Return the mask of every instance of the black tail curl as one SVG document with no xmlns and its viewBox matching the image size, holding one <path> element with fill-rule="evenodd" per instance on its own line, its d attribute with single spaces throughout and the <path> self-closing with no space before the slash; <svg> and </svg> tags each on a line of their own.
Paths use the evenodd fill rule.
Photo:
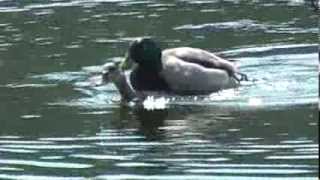
<svg viewBox="0 0 320 180">
<path fill-rule="evenodd" d="M 239 72 L 236 72 L 233 76 L 238 82 L 245 81 L 249 81 L 249 79 L 247 75 L 243 73 Z"/>
</svg>

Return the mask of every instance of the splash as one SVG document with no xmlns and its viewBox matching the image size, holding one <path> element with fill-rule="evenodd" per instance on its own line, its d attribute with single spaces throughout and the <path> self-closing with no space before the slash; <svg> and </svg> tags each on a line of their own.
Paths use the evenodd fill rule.
<svg viewBox="0 0 320 180">
<path fill-rule="evenodd" d="M 153 96 L 148 96 L 143 102 L 143 107 L 147 110 L 155 110 L 166 109 L 169 102 L 169 99 L 163 98 L 165 97 L 156 98 Z"/>
</svg>

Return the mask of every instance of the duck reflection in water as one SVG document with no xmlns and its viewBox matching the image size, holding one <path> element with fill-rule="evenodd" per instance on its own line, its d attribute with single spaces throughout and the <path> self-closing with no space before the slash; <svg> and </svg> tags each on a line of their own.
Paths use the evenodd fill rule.
<svg viewBox="0 0 320 180">
<path fill-rule="evenodd" d="M 146 137 L 147 140 L 160 140 L 164 138 L 164 131 L 158 128 L 164 126 L 164 122 L 167 118 L 169 114 L 169 110 L 167 109 L 150 111 L 143 108 L 129 108 L 125 106 L 122 106 L 119 110 L 118 117 L 119 117 L 118 121 L 123 121 L 127 120 L 127 121 L 123 123 L 127 125 L 124 125 L 127 127 L 129 122 L 129 124 L 133 123 L 133 126 L 138 128 L 138 133 L 145 137 Z"/>
</svg>

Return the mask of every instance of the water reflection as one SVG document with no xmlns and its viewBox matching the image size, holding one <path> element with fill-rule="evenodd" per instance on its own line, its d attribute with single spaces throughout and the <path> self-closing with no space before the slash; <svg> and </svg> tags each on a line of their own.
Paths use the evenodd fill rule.
<svg viewBox="0 0 320 180">
<path fill-rule="evenodd" d="M 123 172 L 127 174 L 137 175 L 132 168 L 147 168 L 148 172 L 142 174 L 156 173 L 169 174 L 183 172 L 188 174 L 230 175 L 238 176 L 242 174 L 256 176 L 268 174 L 273 176 L 280 175 L 309 175 L 317 172 L 317 132 L 312 130 L 318 125 L 311 126 L 311 122 L 316 123 L 317 113 L 312 110 L 305 112 L 306 108 L 297 108 L 288 115 L 287 110 L 257 111 L 240 111 L 232 109 L 214 109 L 210 107 L 190 107 L 151 111 L 140 109 L 125 108 L 115 109 L 110 112 L 111 118 L 107 115 L 81 118 L 71 127 L 65 126 L 66 122 L 56 122 L 60 130 L 56 138 L 50 129 L 39 131 L 42 135 L 38 138 L 28 138 L 18 132 L 19 136 L 0 136 L 0 150 L 2 157 L 0 163 L 9 168 L 1 170 L 11 172 L 10 168 L 18 168 L 22 165 L 26 167 L 33 166 L 34 171 L 41 171 L 45 168 L 63 169 L 70 168 L 85 168 L 90 177 L 101 173 L 105 174 L 104 169 L 108 169 L 112 172 Z M 28 153 L 28 158 L 23 156 L 18 161 L 15 157 Z M 1 129 L 11 135 L 12 128 L 6 129 Z M 107 179 L 112 178 L 112 174 L 100 176 Z M 76 116 L 76 111 L 63 114 Z M 315 117 L 304 118 L 307 113 Z M 301 163 L 295 163 L 297 159 Z M 68 132 L 63 136 L 63 132 Z"/>
<path fill-rule="evenodd" d="M 150 111 L 143 109 L 136 109 L 134 113 L 133 114 L 134 121 L 138 121 L 140 124 L 138 130 L 139 128 L 139 133 L 146 137 L 147 140 L 161 140 L 164 138 L 162 133 L 164 132 L 158 128 L 164 125 L 164 121 L 168 116 L 168 110 L 160 110 Z M 120 112 L 120 114 L 129 114 L 127 108 L 125 111 L 125 109 Z M 122 116 L 121 119 L 125 119 Z M 133 120 L 128 120 L 131 121 Z"/>
</svg>

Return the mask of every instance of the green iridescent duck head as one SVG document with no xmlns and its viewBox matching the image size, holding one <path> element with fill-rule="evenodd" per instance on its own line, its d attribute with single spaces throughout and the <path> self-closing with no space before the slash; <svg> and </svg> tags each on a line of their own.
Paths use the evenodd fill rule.
<svg viewBox="0 0 320 180">
<path fill-rule="evenodd" d="M 126 58 L 122 65 L 122 69 L 127 69 L 132 67 L 133 63 L 135 63 L 139 66 L 145 70 L 158 72 L 162 70 L 161 53 L 161 49 L 157 43 L 153 40 L 149 38 L 141 38 L 132 42 L 129 48 L 127 53 Z"/>
</svg>

